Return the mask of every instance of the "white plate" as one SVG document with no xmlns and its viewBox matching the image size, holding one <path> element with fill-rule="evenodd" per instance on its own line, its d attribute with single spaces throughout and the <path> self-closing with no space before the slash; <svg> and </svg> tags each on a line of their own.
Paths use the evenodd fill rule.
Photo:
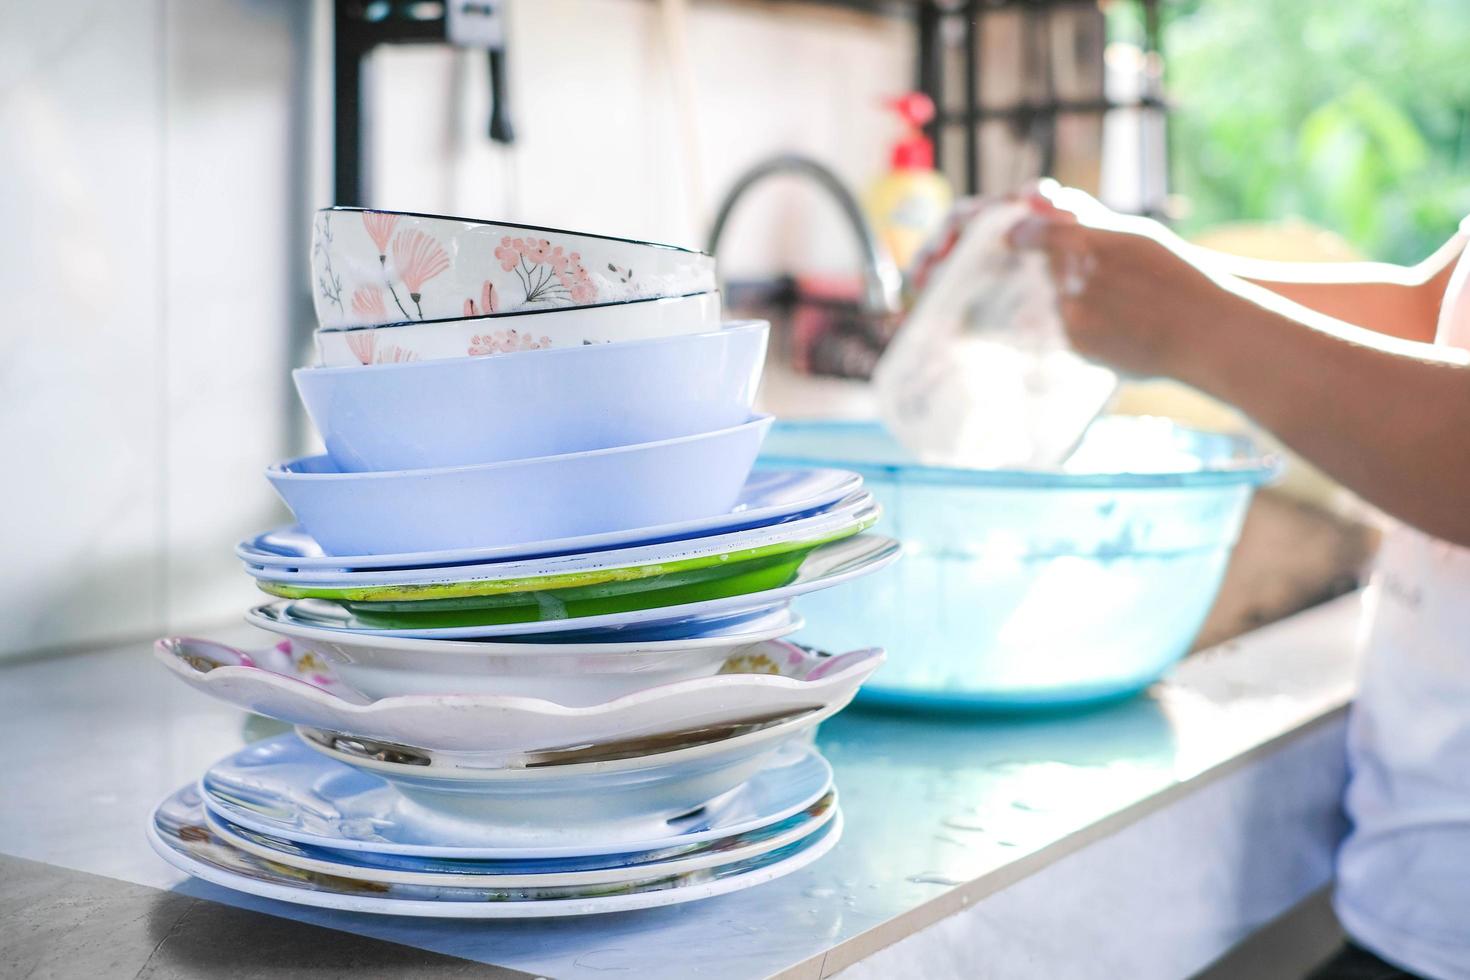
<svg viewBox="0 0 1470 980">
<path fill-rule="evenodd" d="M 345 764 L 380 775 L 411 803 L 448 819 L 521 828 L 535 834 L 548 825 L 564 831 L 602 826 L 610 822 L 644 824 L 653 819 L 666 821 L 694 811 L 757 775 L 783 745 L 810 734 L 819 723 L 846 706 L 844 702 L 748 726 L 718 727 L 678 733 L 672 740 L 638 740 L 539 756 L 523 767 L 504 767 L 499 757 L 473 753 L 445 753 L 397 743 L 382 743 L 298 725 L 297 732 L 309 748 Z"/>
<path fill-rule="evenodd" d="M 803 627 L 803 620 L 785 605 L 704 635 L 682 639 L 598 642 L 510 642 L 386 637 L 295 625 L 284 616 L 286 602 L 253 608 L 245 617 L 248 624 L 283 635 L 297 666 L 313 667 L 299 651 L 312 653 L 346 683 L 371 698 L 452 693 L 544 697 L 554 689 L 557 703 L 573 706 L 600 704 L 653 686 L 713 675 L 730 659 L 754 645 L 793 633 Z"/>
<path fill-rule="evenodd" d="M 248 565 L 303 569 L 351 569 L 427 567 L 488 562 L 593 551 L 666 542 L 768 525 L 805 516 L 833 504 L 859 490 L 863 481 L 857 474 L 837 469 L 800 468 L 759 470 L 751 474 L 729 514 L 632 530 L 507 546 L 368 556 L 328 556 L 299 525 L 279 528 L 239 542 L 235 553 Z"/>
<path fill-rule="evenodd" d="M 148 842 L 165 861 L 188 874 L 237 891 L 298 904 L 360 912 L 465 919 L 529 918 L 593 914 L 671 905 L 747 889 L 793 872 L 820 858 L 836 844 L 843 830 L 840 812 L 819 832 L 771 853 L 728 865 L 690 872 L 642 885 L 609 885 L 592 888 L 495 890 L 362 882 L 285 867 L 244 852 L 224 842 L 207 828 L 196 789 L 187 786 L 159 804 L 148 829 Z"/>
<path fill-rule="evenodd" d="M 831 788 L 831 768 L 817 751 L 808 745 L 788 744 L 759 773 L 727 795 L 707 803 L 700 811 L 667 821 L 610 822 L 600 827 L 509 827 L 447 819 L 408 802 L 380 777 L 314 753 L 292 735 L 255 743 L 214 764 L 199 784 L 208 808 L 228 821 L 257 832 L 329 849 L 430 858 L 489 860 L 518 860 L 624 854 L 700 844 L 754 830 L 791 817 L 813 804 Z"/>
<path fill-rule="evenodd" d="M 306 871 L 363 881 L 398 884 L 501 889 L 510 888 L 583 887 L 625 883 L 640 883 L 751 859 L 794 844 L 823 828 L 836 815 L 837 797 L 833 789 L 806 810 L 777 824 L 694 847 L 620 857 L 534 861 L 472 862 L 386 856 L 381 858 L 364 852 L 346 852 L 314 847 L 265 835 L 231 824 L 204 808 L 208 828 L 224 841 L 249 854 Z"/>
<path fill-rule="evenodd" d="M 725 661 L 715 675 L 672 683 L 652 686 L 600 704 L 568 708 L 557 702 L 556 683 L 546 684 L 544 698 L 477 694 L 404 695 L 375 700 L 337 675 L 332 666 L 310 650 L 285 641 L 276 646 L 249 652 L 202 640 L 169 637 L 154 644 L 155 656 L 174 674 L 195 689 L 246 710 L 287 722 L 441 751 L 493 755 L 498 765 L 522 765 L 528 754 L 640 738 L 780 716 L 849 700 L 884 659 L 881 650 L 856 651 L 833 657 L 774 640 L 743 649 Z"/>
<path fill-rule="evenodd" d="M 902 551 L 898 541 L 878 535 L 867 533 L 819 547 L 806 558 L 794 580 L 782 587 L 732 597 L 602 615 L 526 623 L 408 629 L 375 629 L 364 626 L 341 606 L 317 600 L 298 600 L 287 603 L 279 612 L 283 622 L 361 635 L 430 638 L 519 637 L 565 632 L 608 631 L 655 626 L 677 627 L 698 633 L 704 624 L 734 615 L 769 610 L 800 595 L 827 588 L 876 571 L 896 560 Z"/>
</svg>

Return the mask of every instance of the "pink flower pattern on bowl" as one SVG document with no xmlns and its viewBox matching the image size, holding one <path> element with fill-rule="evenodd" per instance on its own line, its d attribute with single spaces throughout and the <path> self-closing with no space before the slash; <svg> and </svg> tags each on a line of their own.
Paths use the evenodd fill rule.
<svg viewBox="0 0 1470 980">
<path fill-rule="evenodd" d="M 563 306 L 541 308 L 531 315 L 502 316 L 503 291 L 491 283 L 481 283 L 478 298 L 460 298 L 466 317 L 451 321 L 392 324 L 382 327 L 362 327 L 316 332 L 317 362 L 320 366 L 341 367 L 407 360 L 410 352 L 419 360 L 472 357 L 502 353 L 582 346 L 710 332 L 721 327 L 719 296 L 714 293 L 656 301 L 644 307 L 621 305 L 606 312 Z M 390 310 L 394 307 L 384 287 L 361 287 L 347 307 L 365 311 L 382 300 Z M 378 353 L 391 343 L 398 346 L 399 354 Z M 490 305 L 491 315 L 484 315 L 485 303 Z"/>
<path fill-rule="evenodd" d="M 551 341 L 547 336 L 538 337 L 512 329 L 508 329 L 472 336 L 466 352 L 471 356 L 475 356 L 520 351 L 544 349 L 553 346 Z"/>
<path fill-rule="evenodd" d="M 424 319 L 420 303 L 424 283 L 448 269 L 450 264 L 448 256 L 440 245 L 431 236 L 419 231 L 405 231 L 397 234 L 392 242 L 392 250 L 395 266 L 416 308 L 419 319 Z"/>
<path fill-rule="evenodd" d="M 375 330 L 369 328 L 350 331 L 345 335 L 345 340 L 350 350 L 360 363 L 365 365 L 373 362 L 375 343 Z"/>
<path fill-rule="evenodd" d="M 332 330 L 550 308 L 691 295 L 716 289 L 713 259 L 703 253 L 606 236 L 408 213 L 327 208 L 316 215 L 312 246 L 313 300 L 321 327 Z M 380 289 L 383 309 L 353 304 L 352 298 L 367 286 Z"/>
<path fill-rule="evenodd" d="M 388 249 L 388 244 L 399 219 L 399 215 L 381 212 L 364 212 L 361 217 L 366 231 L 378 250 L 380 263 L 385 262 Z"/>
<path fill-rule="evenodd" d="M 464 316 L 471 317 L 496 313 L 499 309 L 499 299 L 492 282 L 487 280 L 483 283 L 478 306 L 473 299 L 466 299 L 464 306 Z"/>
<path fill-rule="evenodd" d="M 515 272 L 525 292 L 525 304 L 544 303 L 568 303 L 586 305 L 596 301 L 598 292 L 577 251 L 566 253 L 561 245 L 554 246 L 546 239 L 504 236 L 493 252 L 503 271 Z"/>
<path fill-rule="evenodd" d="M 381 290 L 375 286 L 364 286 L 358 288 L 352 295 L 351 303 L 354 314 L 363 317 L 371 322 L 377 322 L 386 317 L 387 313 Z"/>
<path fill-rule="evenodd" d="M 374 358 L 374 363 L 381 364 L 414 362 L 420 360 L 416 352 L 401 347 L 397 345 L 391 345 L 378 351 Z"/>
<path fill-rule="evenodd" d="M 359 364 L 363 365 L 376 364 L 413 362 L 421 359 L 417 351 L 394 344 L 377 348 L 377 330 L 373 328 L 359 328 L 344 332 L 343 337 L 347 346 Z"/>
</svg>

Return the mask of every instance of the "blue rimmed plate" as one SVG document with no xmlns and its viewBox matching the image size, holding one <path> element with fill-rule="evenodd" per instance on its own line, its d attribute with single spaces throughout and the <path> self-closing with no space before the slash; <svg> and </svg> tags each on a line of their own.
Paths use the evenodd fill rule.
<svg viewBox="0 0 1470 980">
<path fill-rule="evenodd" d="M 639 819 L 578 826 L 572 834 L 559 828 L 530 825 L 503 826 L 449 816 L 411 803 L 381 777 L 314 752 L 291 735 L 253 744 L 214 764 L 199 781 L 203 799 L 212 813 L 245 829 L 305 845 L 344 851 L 456 860 L 532 860 L 637 853 L 707 843 L 763 828 L 801 813 L 829 791 L 832 779 L 830 766 L 812 746 L 793 743 L 783 747 L 757 775 L 695 811 L 669 820 Z"/>
<path fill-rule="evenodd" d="M 837 795 L 834 788 L 800 813 L 765 827 L 710 842 L 631 854 L 516 861 L 488 861 L 441 859 L 332 850 L 256 833 L 205 811 L 208 828 L 223 840 L 241 850 L 290 867 L 357 880 L 394 884 L 492 888 L 579 887 L 640 882 L 660 877 L 708 869 L 761 856 L 798 842 L 823 828 L 836 815 Z"/>
<path fill-rule="evenodd" d="M 329 556 L 301 526 L 277 528 L 238 543 L 235 554 L 249 566 L 304 570 L 327 570 L 419 568 L 503 561 L 649 545 L 767 526 L 812 515 L 861 489 L 862 477 L 844 470 L 821 468 L 765 469 L 751 474 L 730 512 L 713 517 L 616 532 L 513 545 L 369 556 Z"/>
<path fill-rule="evenodd" d="M 178 791 L 159 804 L 147 832 L 150 845 L 168 863 L 190 875 L 241 892 L 297 904 L 371 913 L 470 919 L 529 918 L 594 914 L 670 905 L 741 891 L 796 871 L 821 857 L 835 845 L 843 831 L 840 812 L 816 833 L 761 856 L 645 882 L 563 888 L 490 889 L 367 882 L 293 868 L 238 849 L 216 835 L 207 824 L 198 790 L 191 786 Z"/>
<path fill-rule="evenodd" d="M 246 566 L 264 592 L 287 598 L 309 597 L 359 601 L 426 600 L 543 591 L 558 591 L 593 585 L 606 587 L 638 582 L 712 567 L 729 568 L 764 559 L 799 556 L 824 543 L 855 534 L 874 526 L 882 512 L 869 493 L 858 492 L 819 512 L 768 526 L 673 542 L 569 555 L 437 567 L 394 569 L 298 569 Z"/>
</svg>

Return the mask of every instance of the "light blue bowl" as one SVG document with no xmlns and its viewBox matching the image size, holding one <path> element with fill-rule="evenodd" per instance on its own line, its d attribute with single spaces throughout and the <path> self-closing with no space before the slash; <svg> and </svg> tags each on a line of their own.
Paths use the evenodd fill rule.
<svg viewBox="0 0 1470 980">
<path fill-rule="evenodd" d="M 890 659 L 859 695 L 868 702 L 943 708 L 1015 709 L 1072 705 L 1118 698 L 1145 688 L 1187 652 L 1214 600 L 1252 494 L 1279 471 L 1276 460 L 1262 456 L 1245 437 L 1194 432 L 1160 419 L 1114 417 L 1095 422 L 1066 472 L 986 471 L 917 465 L 876 423 L 793 422 L 775 426 L 759 465 L 832 465 L 858 471 L 885 510 L 884 530 L 904 542 L 905 556 L 893 569 L 835 590 L 803 597 L 797 605 L 809 626 L 798 638 L 832 650 L 883 645 Z"/>
<path fill-rule="evenodd" d="M 380 554 L 468 547 L 493 547 L 588 534 L 597 534 L 702 518 L 728 511 L 740 493 L 772 420 L 764 415 L 735 426 L 701 434 L 613 448 L 469 466 L 344 474 L 327 455 L 304 457 L 269 467 L 266 476 L 302 524 L 328 554 Z"/>
<path fill-rule="evenodd" d="M 768 323 L 747 320 L 717 331 L 645 340 L 396 364 L 298 369 L 293 374 L 297 389 L 335 465 L 344 473 L 457 466 L 585 451 L 667 439 L 730 427 L 748 419 L 765 358 Z"/>
</svg>

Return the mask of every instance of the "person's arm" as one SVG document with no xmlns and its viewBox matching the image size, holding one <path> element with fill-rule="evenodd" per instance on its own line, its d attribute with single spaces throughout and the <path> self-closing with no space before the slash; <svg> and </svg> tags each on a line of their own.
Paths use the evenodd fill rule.
<svg viewBox="0 0 1470 980">
<path fill-rule="evenodd" d="M 1314 311 L 1369 329 L 1410 340 L 1432 342 L 1444 291 L 1466 241 L 1458 234 L 1428 258 L 1413 267 L 1368 262 L 1344 263 L 1275 262 L 1246 259 L 1194 247 L 1191 257 L 1196 265 L 1207 266 L 1253 283 Z"/>
<path fill-rule="evenodd" d="M 1437 537 L 1470 547 L 1470 352 L 1403 340 L 1335 320 L 1219 271 L 1200 269 L 1174 248 L 1124 219 L 1111 227 L 1093 227 L 1040 214 L 1011 233 L 1015 246 L 1045 251 L 1059 287 L 1061 313 L 1073 345 L 1083 355 L 1140 375 L 1170 375 L 1240 407 L 1293 449 L 1386 512 Z"/>
<path fill-rule="evenodd" d="M 1305 458 L 1384 511 L 1434 536 L 1470 547 L 1470 352 L 1398 340 L 1340 322 L 1299 315 L 1226 291 L 1217 325 L 1230 339 L 1179 363 L 1185 381 L 1237 406 Z"/>
<path fill-rule="evenodd" d="M 1458 233 L 1426 259 L 1412 267 L 1373 262 L 1324 263 L 1253 260 L 1192 245 L 1157 222 L 1113 214 L 1085 193 L 1045 180 L 1027 198 L 1034 212 L 1044 219 L 1069 222 L 1084 214 L 1090 222 L 1111 223 L 1157 240 L 1201 269 L 1244 280 L 1321 314 L 1387 335 L 1428 343 L 1434 339 L 1443 294 L 1467 239 Z"/>
</svg>

